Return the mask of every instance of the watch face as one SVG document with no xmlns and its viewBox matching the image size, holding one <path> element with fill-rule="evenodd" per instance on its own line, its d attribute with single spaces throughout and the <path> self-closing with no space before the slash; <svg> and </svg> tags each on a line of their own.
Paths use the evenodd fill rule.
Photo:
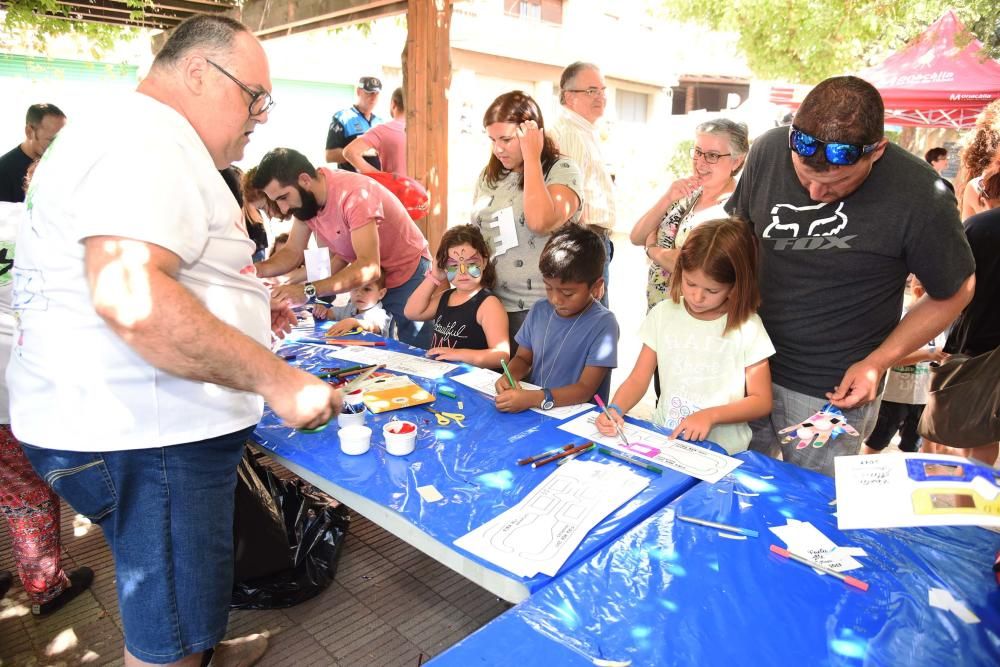
<svg viewBox="0 0 1000 667">
<path fill-rule="evenodd" d="M 552 400 L 544 400 L 541 405 L 542 410 L 548 410 L 554 407 L 554 401 Z"/>
<path fill-rule="evenodd" d="M 310 283 L 306 283 L 304 286 L 304 292 L 305 296 L 311 298 L 316 296 L 316 289 L 314 285 Z"/>
</svg>

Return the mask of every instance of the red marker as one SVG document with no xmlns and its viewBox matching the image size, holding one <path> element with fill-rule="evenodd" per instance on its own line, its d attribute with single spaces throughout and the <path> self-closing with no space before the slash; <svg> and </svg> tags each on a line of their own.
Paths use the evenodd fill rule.
<svg viewBox="0 0 1000 667">
<path fill-rule="evenodd" d="M 781 547 L 771 544 L 769 550 L 778 555 L 785 557 L 821 571 L 839 579 L 847 584 L 866 592 L 870 586 L 868 584 L 853 577 L 815 563 L 808 559 L 791 552 Z"/>
</svg>

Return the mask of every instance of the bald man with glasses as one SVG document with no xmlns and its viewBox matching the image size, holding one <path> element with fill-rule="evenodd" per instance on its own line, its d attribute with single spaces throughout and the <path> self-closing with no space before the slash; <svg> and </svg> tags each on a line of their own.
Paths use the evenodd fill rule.
<svg viewBox="0 0 1000 667">
<path fill-rule="evenodd" d="M 270 310 L 269 293 L 252 268 L 254 245 L 244 230 L 242 212 L 218 171 L 241 159 L 256 127 L 267 121 L 272 103 L 268 61 L 259 41 L 241 24 L 226 17 L 199 15 L 176 27 L 135 93 L 101 113 L 61 131 L 57 149 L 44 155 L 29 190 L 32 234 L 26 234 L 16 249 L 13 303 L 18 325 L 8 375 L 13 430 L 36 471 L 77 511 L 101 527 L 112 552 L 125 641 L 125 664 L 197 665 L 213 653 L 212 665 L 253 664 L 267 648 L 264 636 L 224 643 L 233 577 L 233 512 L 236 471 L 247 439 L 261 417 L 264 400 L 292 428 L 324 426 L 339 410 L 341 396 L 328 384 L 287 364 L 269 350 L 272 333 L 290 329 L 295 316 L 287 309 Z"/>
<path fill-rule="evenodd" d="M 590 63 L 574 62 L 563 71 L 560 81 L 561 114 L 547 130 L 556 142 L 561 153 L 571 158 L 580 168 L 583 178 L 581 195 L 583 210 L 580 222 L 587 225 L 602 238 L 605 246 L 605 265 L 603 274 L 605 285 L 601 303 L 608 307 L 609 266 L 614 249 L 610 236 L 614 229 L 616 212 L 613 181 L 602 154 L 596 123 L 603 116 L 607 101 L 605 81 L 598 67 Z"/>
<path fill-rule="evenodd" d="M 900 359 L 925 345 L 948 326 L 970 300 L 974 289 L 973 258 L 959 220 L 955 198 L 921 159 L 888 142 L 884 136 L 884 104 L 876 88 L 856 77 L 835 77 L 821 82 L 805 98 L 790 126 L 771 129 L 752 144 L 741 179 L 725 208 L 751 224 L 759 242 L 760 315 L 777 351 L 770 361 L 774 399 L 772 415 L 752 423 L 751 449 L 775 456 L 780 448 L 784 460 L 833 476 L 835 456 L 856 454 L 875 425 L 884 373 Z M 832 440 L 792 437 L 781 432 L 789 427 L 804 425 L 829 404 L 853 427 Z M 928 291 L 900 321 L 906 280 L 913 272 Z"/>
</svg>

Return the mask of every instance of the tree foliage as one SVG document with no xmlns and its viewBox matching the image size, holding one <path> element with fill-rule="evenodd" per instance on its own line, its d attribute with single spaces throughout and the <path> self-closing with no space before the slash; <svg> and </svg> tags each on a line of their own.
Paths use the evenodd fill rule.
<svg viewBox="0 0 1000 667">
<path fill-rule="evenodd" d="M 83 21 L 71 18 L 69 8 L 55 0 L 11 0 L 3 2 L 2 8 L 5 13 L 4 22 L 4 31 L 8 37 L 15 35 L 19 36 L 20 40 L 37 51 L 44 52 L 50 39 L 66 35 L 83 37 L 88 41 L 95 56 L 101 52 L 113 49 L 116 41 L 133 37 L 139 32 L 135 29 L 123 26 Z M 133 10 L 129 17 L 140 21 L 144 16 L 145 0 L 126 0 L 127 4 Z"/>
<path fill-rule="evenodd" d="M 672 18 L 699 23 L 715 30 L 737 33 L 739 48 L 756 76 L 766 79 L 783 79 L 795 82 L 812 83 L 827 77 L 861 69 L 879 61 L 922 32 L 948 9 L 953 9 L 972 34 L 967 38 L 976 37 L 984 43 L 987 54 L 995 58 L 1000 56 L 1000 3 L 995 0 L 736 0 L 662 0 L 662 10 Z"/>
</svg>

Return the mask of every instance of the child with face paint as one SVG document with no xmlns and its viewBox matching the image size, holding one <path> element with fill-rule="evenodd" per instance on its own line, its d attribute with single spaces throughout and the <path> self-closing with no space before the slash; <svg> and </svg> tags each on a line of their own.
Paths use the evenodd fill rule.
<svg viewBox="0 0 1000 667">
<path fill-rule="evenodd" d="M 445 361 L 462 362 L 485 368 L 500 368 L 500 361 L 510 359 L 507 314 L 501 302 L 490 290 L 496 283 L 496 273 L 489 249 L 479 229 L 471 224 L 450 228 L 443 236 L 436 254 L 434 267 L 425 274 L 425 279 L 409 298 L 403 314 L 412 321 L 432 321 L 432 340 L 426 356 Z"/>
</svg>

